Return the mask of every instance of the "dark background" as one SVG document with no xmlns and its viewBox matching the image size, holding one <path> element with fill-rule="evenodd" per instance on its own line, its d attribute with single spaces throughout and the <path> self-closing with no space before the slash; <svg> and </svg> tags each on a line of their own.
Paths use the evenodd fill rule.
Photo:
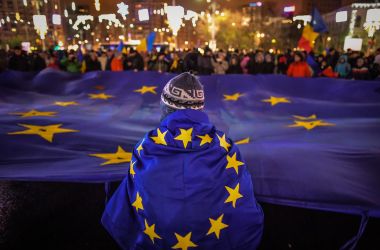
<svg viewBox="0 0 380 250">
<path fill-rule="evenodd" d="M 108 250 L 119 249 L 112 239 L 100 224 L 101 215 L 104 208 L 105 201 L 104 184 L 96 184 L 57 183 L 37 182 L 8 182 L 2 181 L 0 185 L 0 249 L 12 250 L 17 249 L 92 250 L 104 249 Z M 360 222 L 359 216 L 273 205 L 261 203 L 265 214 L 265 225 L 261 249 L 338 249 L 348 240 L 357 233 Z M 356 249 L 380 249 L 380 219 L 370 218 L 366 229 Z M 112 191 L 118 186 L 118 183 L 112 185 Z"/>
</svg>

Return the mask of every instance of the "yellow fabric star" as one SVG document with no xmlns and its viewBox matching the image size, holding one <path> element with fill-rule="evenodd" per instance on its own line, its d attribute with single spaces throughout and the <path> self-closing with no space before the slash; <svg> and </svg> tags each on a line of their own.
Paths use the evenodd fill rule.
<svg viewBox="0 0 380 250">
<path fill-rule="evenodd" d="M 132 176 L 134 178 L 135 173 L 136 175 L 134 168 L 134 166 L 136 162 L 137 161 L 133 162 L 131 160 L 130 164 L 130 168 L 129 172 Z"/>
<path fill-rule="evenodd" d="M 211 143 L 213 139 L 214 138 L 212 138 L 207 134 L 203 135 L 205 136 L 198 135 L 197 137 L 201 139 L 200 146 L 201 146 L 207 143 Z"/>
<path fill-rule="evenodd" d="M 181 129 L 180 127 L 180 135 L 179 135 L 173 139 L 182 141 L 185 149 L 187 148 L 188 143 L 192 141 L 192 134 L 193 128 L 187 129 L 188 130 L 184 129 Z"/>
<path fill-rule="evenodd" d="M 25 124 L 17 124 L 20 126 L 27 128 L 26 130 L 13 132 L 7 133 L 10 135 L 17 135 L 24 134 L 28 135 L 35 134 L 40 136 L 44 139 L 50 142 L 52 142 L 55 134 L 61 133 L 78 132 L 78 130 L 76 130 L 61 128 L 62 124 L 56 124 L 45 126 L 40 126 Z"/>
<path fill-rule="evenodd" d="M 101 164 L 101 166 L 106 165 L 113 164 L 117 164 L 130 162 L 132 157 L 132 153 L 124 151 L 122 147 L 120 146 L 119 145 L 116 153 L 110 153 L 94 154 L 90 154 L 90 156 L 93 156 L 101 158 L 107 160 Z"/>
<path fill-rule="evenodd" d="M 224 100 L 227 101 L 236 101 L 242 96 L 244 95 L 240 93 L 236 93 L 232 95 L 224 95 Z"/>
<path fill-rule="evenodd" d="M 324 126 L 335 126 L 335 124 L 331 123 L 324 122 L 323 120 L 317 120 L 313 121 L 294 121 L 294 124 L 290 125 L 287 126 L 290 127 L 303 127 L 308 130 L 311 130 L 317 127 Z"/>
<path fill-rule="evenodd" d="M 266 102 L 271 103 L 271 106 L 274 106 L 278 104 L 279 103 L 291 103 L 291 101 L 284 97 L 276 97 L 272 96 L 268 99 L 261 100 L 263 101 L 261 102 Z"/>
<path fill-rule="evenodd" d="M 226 140 L 225 135 L 224 133 L 222 137 L 220 137 L 217 133 L 218 140 L 219 138 L 220 146 L 222 147 L 228 152 L 229 147 L 231 147 L 231 146 Z"/>
<path fill-rule="evenodd" d="M 224 214 L 223 214 L 220 216 L 215 220 L 211 218 L 209 218 L 211 226 L 207 234 L 208 235 L 215 233 L 215 234 L 218 240 L 219 239 L 220 233 L 221 230 L 228 227 L 228 225 L 222 222 Z"/>
<path fill-rule="evenodd" d="M 19 115 L 24 118 L 27 117 L 43 116 L 48 117 L 52 117 L 56 115 L 58 113 L 56 112 L 41 112 L 37 110 L 31 109 L 33 110 L 31 110 L 27 112 L 19 112 L 11 113 L 9 114 L 15 115 Z"/>
<path fill-rule="evenodd" d="M 317 118 L 318 117 L 314 114 L 308 117 L 294 115 L 293 117 L 298 120 L 316 120 Z"/>
<path fill-rule="evenodd" d="M 65 107 L 73 105 L 79 105 L 78 103 L 74 101 L 64 102 L 62 102 L 58 101 L 53 104 L 60 106 Z"/>
<path fill-rule="evenodd" d="M 240 161 L 236 160 L 236 151 L 231 158 L 229 155 L 226 156 L 228 163 L 226 167 L 226 169 L 233 168 L 234 168 L 237 174 L 238 174 L 238 170 L 239 166 L 245 165 L 244 164 L 244 163 Z"/>
<path fill-rule="evenodd" d="M 240 145 L 244 144 L 248 144 L 250 142 L 250 138 L 248 137 L 246 138 L 235 142 L 235 144 Z"/>
<path fill-rule="evenodd" d="M 156 144 L 167 145 L 165 138 L 165 136 L 168 131 L 166 131 L 163 133 L 161 132 L 159 128 L 157 128 L 157 136 L 150 137 Z"/>
<path fill-rule="evenodd" d="M 191 236 L 192 232 L 189 232 L 186 236 L 182 237 L 182 236 L 176 233 L 175 234 L 176 237 L 178 242 L 176 242 L 178 243 L 171 248 L 173 249 L 177 249 L 186 250 L 190 247 L 196 247 L 198 246 L 191 241 Z"/>
<path fill-rule="evenodd" d="M 138 151 L 139 157 L 140 155 L 140 151 L 143 150 L 142 144 L 144 143 L 144 139 L 139 146 L 138 146 L 136 150 Z"/>
<path fill-rule="evenodd" d="M 144 232 L 147 236 L 148 235 L 154 245 L 154 240 L 155 238 L 159 239 L 163 239 L 155 232 L 155 224 L 152 224 L 150 227 L 146 219 L 145 220 L 145 228 Z"/>
<path fill-rule="evenodd" d="M 156 90 L 154 90 L 158 87 L 156 86 L 145 86 L 145 84 L 142 88 L 134 90 L 134 92 L 138 92 L 142 94 L 148 93 L 148 92 L 150 93 L 157 94 Z"/>
<path fill-rule="evenodd" d="M 139 192 L 137 192 L 136 200 L 132 203 L 132 205 L 134 208 L 135 206 L 137 213 L 139 209 L 142 210 L 144 210 L 142 202 L 142 199 L 140 195 L 139 196 Z"/>
<path fill-rule="evenodd" d="M 87 95 L 91 98 L 89 99 L 96 99 L 109 100 L 107 99 L 112 98 L 115 96 L 104 94 L 106 93 L 102 93 L 98 94 L 89 94 Z"/>
<path fill-rule="evenodd" d="M 236 201 L 244 196 L 239 193 L 240 184 L 238 183 L 236 187 L 233 189 L 227 186 L 225 186 L 225 187 L 229 194 L 228 198 L 226 199 L 224 203 L 232 202 L 232 205 L 235 209 L 236 205 Z"/>
</svg>

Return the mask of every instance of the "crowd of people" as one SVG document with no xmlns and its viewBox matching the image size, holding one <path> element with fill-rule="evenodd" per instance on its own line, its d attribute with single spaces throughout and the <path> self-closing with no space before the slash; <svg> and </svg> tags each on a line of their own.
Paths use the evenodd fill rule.
<svg viewBox="0 0 380 250">
<path fill-rule="evenodd" d="M 18 46 L 8 51 L 0 50 L 0 72 L 7 69 L 21 71 L 40 71 L 46 68 L 52 68 L 73 73 L 96 71 L 121 71 L 128 70 L 141 71 L 145 70 L 163 72 L 180 73 L 188 71 L 201 75 L 220 74 L 285 74 L 291 77 L 326 77 L 365 80 L 370 80 L 378 78 L 380 74 L 380 48 L 376 50 L 374 54 L 366 55 L 362 52 L 349 50 L 343 53 L 333 48 L 328 50 L 321 54 L 309 53 L 302 51 L 296 51 L 288 49 L 285 53 L 272 53 L 261 50 L 249 51 L 243 50 L 225 51 L 221 50 L 214 52 L 208 48 L 183 51 L 159 51 L 155 49 L 148 53 L 140 53 L 131 47 L 122 51 L 112 50 L 86 51 L 86 52 L 70 50 L 71 51 L 59 50 L 43 51 L 27 53 Z"/>
</svg>

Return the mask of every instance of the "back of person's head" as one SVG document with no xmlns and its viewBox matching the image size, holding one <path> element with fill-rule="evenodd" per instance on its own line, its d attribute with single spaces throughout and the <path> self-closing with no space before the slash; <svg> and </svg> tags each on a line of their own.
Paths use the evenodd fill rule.
<svg viewBox="0 0 380 250">
<path fill-rule="evenodd" d="M 175 112 L 177 110 L 189 109 L 202 110 L 204 107 L 205 96 L 204 95 L 204 88 L 196 76 L 188 72 L 185 72 L 173 78 L 166 84 L 162 92 L 161 97 L 161 109 L 162 113 L 161 120 L 171 113 Z"/>
</svg>

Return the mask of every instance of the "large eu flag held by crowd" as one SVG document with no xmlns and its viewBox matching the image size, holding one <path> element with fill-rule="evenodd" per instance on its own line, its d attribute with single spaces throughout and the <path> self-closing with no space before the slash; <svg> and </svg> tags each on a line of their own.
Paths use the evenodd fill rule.
<svg viewBox="0 0 380 250">
<path fill-rule="evenodd" d="M 249 171 L 252 177 L 253 190 L 258 201 L 356 214 L 366 218 L 380 215 L 380 96 L 380 83 L 320 78 L 316 79 L 295 79 L 280 75 L 258 76 L 239 75 L 201 76 L 200 81 L 204 84 L 206 98 L 205 111 L 209 119 L 200 115 L 192 126 L 184 126 L 182 122 L 188 115 L 180 112 L 159 126 L 160 113 L 159 96 L 164 84 L 175 75 L 152 72 L 93 72 L 82 75 L 68 74 L 47 69 L 38 74 L 6 72 L 0 75 L 0 179 L 7 180 L 90 182 L 110 182 L 125 179 L 117 193 L 125 197 L 125 201 L 131 204 L 125 215 L 140 229 L 130 234 L 138 235 L 135 243 L 143 248 L 151 244 L 167 247 L 195 245 L 201 248 L 216 241 L 227 244 L 254 242 L 255 235 L 246 238 L 244 233 L 249 225 L 255 226 L 257 215 L 246 213 L 246 207 L 256 206 L 256 214 L 260 213 L 252 194 L 246 191 L 251 182 L 247 177 Z M 177 219 L 183 226 L 189 221 L 197 222 L 184 228 L 176 228 Z M 150 171 L 149 165 L 157 162 L 159 171 Z M 220 144 L 223 140 L 230 145 L 228 153 Z M 231 217 L 231 211 L 239 211 L 242 217 Z M 165 202 L 174 198 L 173 207 L 167 207 Z M 181 210 L 181 201 L 189 205 L 188 210 Z M 180 162 L 172 155 L 186 155 Z M 110 217 L 102 222 L 106 224 L 113 222 Z M 233 231 L 236 235 L 226 238 Z M 199 151 L 199 156 L 193 157 Z"/>
</svg>

